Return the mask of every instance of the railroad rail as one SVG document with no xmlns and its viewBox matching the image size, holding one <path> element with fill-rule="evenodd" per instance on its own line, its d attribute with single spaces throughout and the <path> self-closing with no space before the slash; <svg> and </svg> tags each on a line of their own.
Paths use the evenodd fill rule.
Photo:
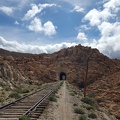
<svg viewBox="0 0 120 120">
<path fill-rule="evenodd" d="M 37 120 L 42 113 L 46 106 L 47 106 L 48 102 L 48 97 L 58 89 L 61 83 L 60 81 L 58 82 L 56 82 L 49 85 L 45 86 L 42 88 L 28 95 L 21 97 L 21 98 L 14 101 L 8 104 L 1 107 L 0 108 L 0 120 L 19 120 L 20 117 L 25 115 L 29 117 L 30 119 L 31 120 Z"/>
</svg>

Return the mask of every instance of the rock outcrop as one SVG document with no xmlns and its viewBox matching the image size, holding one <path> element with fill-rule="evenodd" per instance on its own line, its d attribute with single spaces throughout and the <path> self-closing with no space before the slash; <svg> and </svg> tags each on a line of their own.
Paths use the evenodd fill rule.
<svg viewBox="0 0 120 120">
<path fill-rule="evenodd" d="M 102 77 L 102 78 L 97 81 L 96 81 L 88 87 L 87 92 L 90 97 L 94 97 L 101 107 L 103 107 L 109 110 L 109 111 L 112 115 L 116 116 L 116 118 L 120 119 L 120 70 L 119 68 L 118 72 L 112 73 Z"/>
</svg>

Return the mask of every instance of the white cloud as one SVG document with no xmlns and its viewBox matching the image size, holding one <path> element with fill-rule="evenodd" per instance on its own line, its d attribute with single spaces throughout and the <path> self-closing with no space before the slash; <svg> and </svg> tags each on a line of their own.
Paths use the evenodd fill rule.
<svg viewBox="0 0 120 120">
<path fill-rule="evenodd" d="M 112 23 L 106 22 L 102 22 L 102 24 L 98 26 L 99 31 L 101 32 L 101 36 L 104 38 L 110 37 L 115 35 L 119 34 L 120 30 L 119 26 L 120 28 L 120 23 L 118 22 Z"/>
<path fill-rule="evenodd" d="M 43 30 L 45 33 L 45 35 L 52 35 L 56 33 L 56 28 L 51 21 L 46 22 L 43 26 Z"/>
<path fill-rule="evenodd" d="M 91 27 L 92 26 L 96 26 L 100 25 L 102 21 L 106 20 L 111 16 L 112 16 L 107 10 L 107 9 L 102 10 L 104 11 L 100 11 L 96 9 L 93 9 L 89 11 L 84 18 L 84 20 L 89 20 L 90 22 Z"/>
<path fill-rule="evenodd" d="M 101 52 L 108 56 L 112 58 L 120 58 L 120 46 L 119 48 L 120 44 L 120 35 L 117 33 L 120 33 L 120 22 L 119 25 L 118 24 L 114 23 L 116 24 L 113 24 L 114 27 L 111 28 L 115 29 L 115 26 L 118 28 L 115 30 L 117 31 L 111 30 L 102 30 L 104 31 L 104 35 L 97 41 L 98 40 L 94 40 L 90 43 L 86 43 L 82 45 L 86 45 L 85 44 L 94 48 L 96 48 L 100 50 L 100 52 Z M 114 32 L 110 35 L 112 36 L 106 37 L 106 35 L 108 35 L 112 32 Z M 118 26 L 116 26 L 116 25 L 118 25 Z M 107 28 L 109 29 L 109 27 Z"/>
<path fill-rule="evenodd" d="M 90 21 L 90 25 L 92 26 L 96 26 L 100 25 L 103 21 L 109 21 L 110 18 L 115 18 L 116 14 L 120 9 L 120 1 L 118 0 L 110 0 L 103 5 L 104 9 L 102 11 L 95 9 L 90 10 L 86 15 L 84 18 L 84 20 L 86 20 Z"/>
<path fill-rule="evenodd" d="M 86 33 L 79 32 L 77 38 L 78 40 L 85 41 L 87 40 L 87 38 L 85 34 Z"/>
<path fill-rule="evenodd" d="M 19 22 L 17 21 L 15 21 L 14 24 L 19 25 Z"/>
<path fill-rule="evenodd" d="M 73 10 L 72 11 L 72 12 L 76 11 L 77 12 L 83 12 L 84 10 L 85 9 L 81 7 L 77 5 L 78 6 L 75 6 Z"/>
<path fill-rule="evenodd" d="M 100 18 L 99 11 L 95 9 L 93 9 L 89 11 L 84 18 L 84 20 L 89 20 L 90 22 L 91 27 L 92 26 L 99 25 L 101 23 Z"/>
<path fill-rule="evenodd" d="M 28 11 L 27 12 L 25 15 L 23 19 L 26 20 L 28 20 L 34 17 L 37 13 L 41 12 L 41 11 L 38 7 L 38 6 L 34 4 L 30 5 L 32 6 L 32 9 Z"/>
<path fill-rule="evenodd" d="M 0 11 L 4 12 L 6 15 L 11 15 L 13 12 L 13 8 L 11 7 L 1 6 L 0 9 Z"/>
<path fill-rule="evenodd" d="M 88 25 L 92 26 L 96 26 L 98 30 L 99 31 L 101 36 L 100 37 L 98 40 L 94 40 L 90 43 L 86 42 L 82 44 L 87 45 L 88 45 L 98 49 L 103 53 L 110 57 L 114 58 L 117 57 L 115 58 L 120 58 L 120 33 L 119 35 L 120 31 L 120 22 L 114 22 L 116 20 L 118 12 L 120 11 L 120 1 L 118 0 L 107 0 L 103 5 L 103 10 L 101 10 L 93 9 L 88 12 L 84 18 L 84 20 L 87 20 L 91 23 Z M 112 21 L 113 19 L 114 21 Z"/>
<path fill-rule="evenodd" d="M 102 22 L 98 27 L 99 32 L 100 30 L 101 35 L 100 39 L 96 40 L 94 40 L 90 43 L 86 42 L 82 44 L 84 45 L 91 46 L 91 47 L 99 49 L 101 52 L 108 56 L 112 58 L 120 58 L 120 34 L 119 35 L 120 31 L 120 22 L 111 23 L 107 22 Z"/>
<path fill-rule="evenodd" d="M 81 25 L 80 27 L 80 31 L 85 30 L 86 31 L 90 29 L 90 27 L 86 25 Z"/>
<path fill-rule="evenodd" d="M 44 34 L 49 36 L 52 35 L 56 34 L 56 28 L 51 21 L 46 22 L 43 26 L 41 20 L 36 17 L 35 17 L 33 21 L 32 21 L 28 27 L 29 30 L 37 32 L 43 32 Z"/>
<path fill-rule="evenodd" d="M 76 43 L 69 43 L 63 42 L 59 44 L 49 45 L 43 46 L 33 45 L 21 44 L 16 41 L 8 41 L 4 39 L 4 38 L 0 36 L 0 48 L 6 49 L 7 50 L 19 52 L 28 53 L 35 53 L 33 54 L 37 53 L 35 54 L 46 53 L 52 53 L 60 50 L 60 49 L 69 47 L 77 45 Z"/>
<path fill-rule="evenodd" d="M 109 0 L 108 2 L 104 4 L 104 8 L 105 8 L 111 11 L 112 12 L 116 13 L 117 12 L 120 10 L 120 0 Z"/>
<path fill-rule="evenodd" d="M 35 17 L 34 20 L 32 20 L 29 26 L 28 25 L 29 30 L 37 32 L 39 32 L 43 31 L 41 20 Z"/>
<path fill-rule="evenodd" d="M 55 4 L 41 4 L 37 5 L 35 4 L 31 4 L 32 8 L 31 10 L 28 10 L 23 19 L 24 20 L 28 20 L 32 18 L 37 14 L 39 13 L 44 9 L 48 7 L 52 7 L 57 5 Z"/>
</svg>

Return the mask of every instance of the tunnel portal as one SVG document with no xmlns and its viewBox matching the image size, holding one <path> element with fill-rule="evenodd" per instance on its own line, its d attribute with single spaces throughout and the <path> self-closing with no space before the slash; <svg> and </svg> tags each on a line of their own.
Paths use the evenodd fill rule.
<svg viewBox="0 0 120 120">
<path fill-rule="evenodd" d="M 59 79 L 62 80 L 66 80 L 67 76 L 66 78 L 66 73 L 62 72 L 59 74 Z"/>
</svg>

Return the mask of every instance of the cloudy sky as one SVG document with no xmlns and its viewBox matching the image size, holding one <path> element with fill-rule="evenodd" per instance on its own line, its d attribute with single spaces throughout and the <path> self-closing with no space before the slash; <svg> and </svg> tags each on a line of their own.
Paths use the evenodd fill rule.
<svg viewBox="0 0 120 120">
<path fill-rule="evenodd" d="M 80 44 L 86 46 L 91 46 L 92 48 L 96 48 L 100 50 L 104 54 L 112 58 L 120 58 L 120 0 L 63 0 L 0 0 L 0 48 L 6 49 L 12 51 L 32 53 L 51 53 L 67 47 L 74 46 Z"/>
</svg>

